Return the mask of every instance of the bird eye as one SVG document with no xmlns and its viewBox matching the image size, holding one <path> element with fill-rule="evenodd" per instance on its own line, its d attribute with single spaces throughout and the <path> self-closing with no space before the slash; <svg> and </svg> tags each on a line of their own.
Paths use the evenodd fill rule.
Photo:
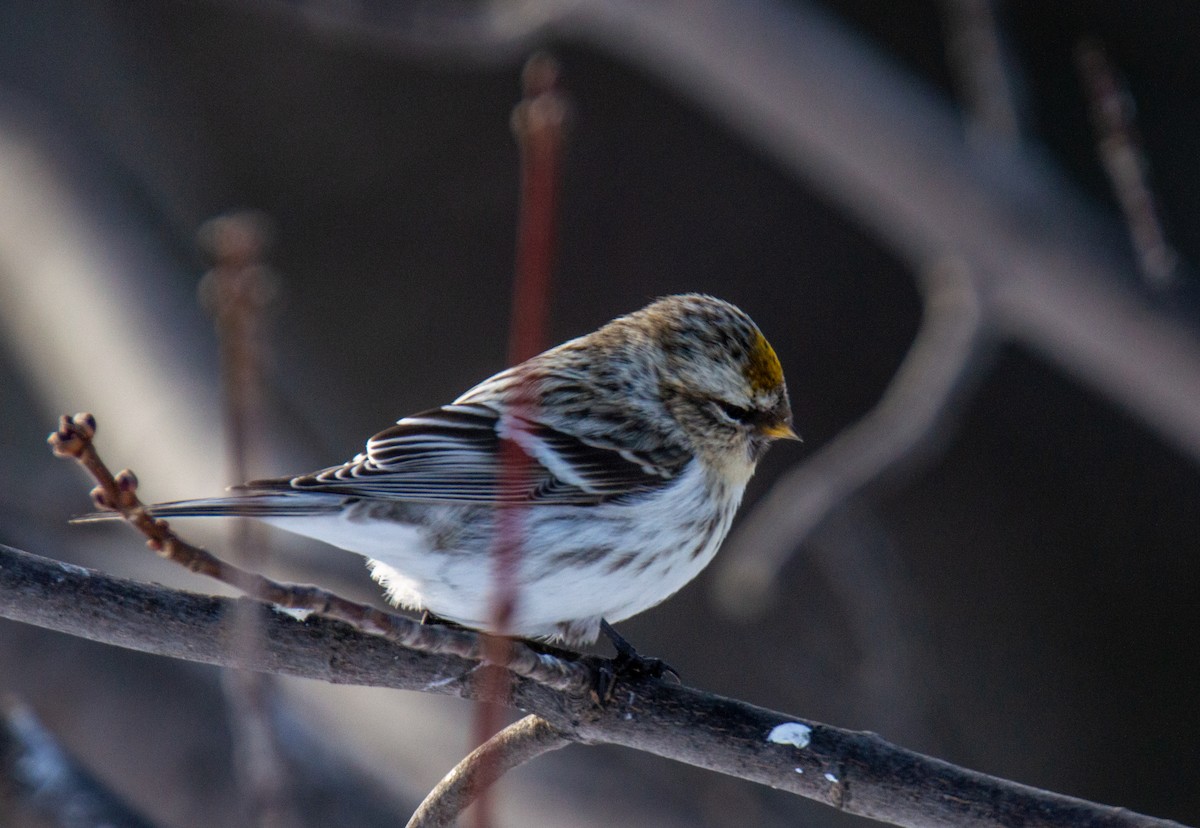
<svg viewBox="0 0 1200 828">
<path fill-rule="evenodd" d="M 755 414 L 752 410 L 735 405 L 722 400 L 712 400 L 713 404 L 729 419 L 743 424 L 749 424 L 753 422 Z"/>
</svg>

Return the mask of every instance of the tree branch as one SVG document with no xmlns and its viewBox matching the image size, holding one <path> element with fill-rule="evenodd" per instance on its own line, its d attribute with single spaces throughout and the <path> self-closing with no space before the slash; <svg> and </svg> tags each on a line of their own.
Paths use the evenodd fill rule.
<svg viewBox="0 0 1200 828">
<path fill-rule="evenodd" d="M 441 828 L 448 825 L 484 791 L 496 782 L 506 772 L 545 753 L 564 747 L 571 742 L 546 720 L 531 714 L 495 734 L 466 757 L 445 776 L 420 805 L 405 828 Z"/>
<path fill-rule="evenodd" d="M 571 742 L 621 745 L 788 791 L 861 815 L 905 826 L 1114 826 L 1168 827 L 1179 824 L 1083 801 L 967 770 L 889 744 L 875 734 L 843 730 L 686 687 L 644 678 L 619 682 L 609 705 L 597 706 L 586 692 L 558 690 L 516 675 L 506 699 L 487 699 L 538 714 Z M 301 621 L 289 614 L 251 599 L 207 596 L 126 580 L 0 546 L 0 616 L 93 640 L 150 653 L 221 666 L 235 666 L 240 651 L 226 634 L 239 602 L 261 612 L 262 648 L 257 670 L 336 683 L 377 686 L 483 699 L 479 663 L 451 654 L 422 652 L 314 614 Z M 455 631 L 468 640 L 479 636 L 468 631 Z"/>
</svg>

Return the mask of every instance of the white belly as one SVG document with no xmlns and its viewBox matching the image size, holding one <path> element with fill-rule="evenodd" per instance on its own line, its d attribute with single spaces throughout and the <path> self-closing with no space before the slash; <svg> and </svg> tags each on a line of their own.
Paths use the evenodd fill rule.
<svg viewBox="0 0 1200 828">
<path fill-rule="evenodd" d="M 742 493 L 743 486 L 715 502 L 705 484 L 702 469 L 694 462 L 672 485 L 641 502 L 590 506 L 537 506 L 518 511 L 514 522 L 521 539 L 509 582 L 515 589 L 515 610 L 507 633 L 528 637 L 559 636 L 582 641 L 595 640 L 601 617 L 616 623 L 663 601 L 697 576 L 712 559 L 726 534 Z M 435 551 L 430 529 L 388 521 L 350 521 L 342 517 L 273 519 L 278 527 L 322 540 L 371 559 L 372 575 L 387 589 L 390 600 L 403 607 L 428 611 L 473 628 L 491 629 L 496 605 L 497 568 L 494 530 L 491 521 L 464 547 Z M 433 522 L 448 522 L 460 513 L 454 507 L 428 506 L 441 511 Z"/>
</svg>

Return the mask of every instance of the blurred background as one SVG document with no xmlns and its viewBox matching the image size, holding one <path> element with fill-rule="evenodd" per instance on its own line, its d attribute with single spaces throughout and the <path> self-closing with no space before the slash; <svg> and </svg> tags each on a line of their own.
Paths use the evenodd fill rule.
<svg viewBox="0 0 1200 828">
<path fill-rule="evenodd" d="M 212 592 L 215 587 L 153 557 L 128 528 L 67 526 L 89 503 L 82 473 L 51 456 L 43 441 L 61 412 L 94 411 L 103 457 L 138 472 L 147 501 L 216 494 L 226 485 L 217 340 L 196 291 L 207 264 L 195 239 L 204 220 L 239 207 L 270 217 L 279 297 L 267 316 L 266 441 L 254 455 L 254 477 L 304 471 L 342 461 L 398 416 L 442 403 L 505 365 L 519 170 L 509 123 L 523 61 L 537 48 L 554 53 L 573 103 L 549 341 L 562 341 L 670 292 L 707 291 L 744 307 L 780 352 L 803 442 L 775 447 L 752 482 L 736 533 L 711 569 L 671 601 L 620 626 L 641 651 L 668 659 L 688 684 L 844 727 L 876 731 L 898 744 L 1017 781 L 1184 822 L 1200 823 L 1195 672 L 1200 654 L 1200 348 L 1195 263 L 1200 255 L 1200 156 L 1196 154 L 1200 11 L 1175 2 L 961 0 L 405 2 L 0 0 L 0 543 L 128 576 Z M 0 620 L 0 694 L 24 704 L 89 771 L 157 826 L 224 825 L 239 818 L 228 713 L 216 670 L 115 649 Z M 470 747 L 470 705 L 435 696 L 280 681 L 280 749 L 304 825 L 395 825 Z M 501 825 L 865 825 L 799 798 L 624 750 L 573 747 L 532 762 L 499 786 Z M 376 593 L 357 557 L 275 534 L 270 572 L 371 600 Z M 0 797 L 0 822 L 55 825 L 21 799 Z M 196 524 L 183 531 L 219 551 L 228 528 Z"/>
</svg>

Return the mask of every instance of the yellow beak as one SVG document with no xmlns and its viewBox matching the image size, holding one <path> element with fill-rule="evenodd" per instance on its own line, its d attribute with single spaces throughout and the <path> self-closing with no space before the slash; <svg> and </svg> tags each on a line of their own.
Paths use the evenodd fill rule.
<svg viewBox="0 0 1200 828">
<path fill-rule="evenodd" d="M 764 426 L 760 429 L 760 433 L 767 437 L 774 439 L 781 439 L 800 440 L 801 438 L 796 434 L 791 425 L 785 422 L 781 422 Z"/>
</svg>

